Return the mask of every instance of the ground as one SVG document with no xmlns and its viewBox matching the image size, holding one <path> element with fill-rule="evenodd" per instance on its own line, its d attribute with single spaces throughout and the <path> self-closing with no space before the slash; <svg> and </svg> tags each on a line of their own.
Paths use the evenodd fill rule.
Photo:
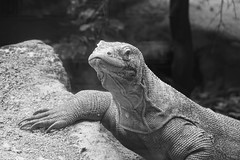
<svg viewBox="0 0 240 160">
<path fill-rule="evenodd" d="M 116 141 L 112 135 L 97 122 L 82 122 L 58 131 L 46 134 L 43 129 L 34 131 L 33 133 L 28 131 L 19 129 L 18 122 L 25 117 L 29 116 L 35 111 L 40 108 L 46 108 L 57 107 L 61 105 L 70 98 L 73 94 L 66 89 L 70 89 L 68 78 L 60 60 L 51 47 L 37 40 L 20 43 L 15 45 L 5 46 L 0 49 L 0 100 L 1 104 L 0 111 L 0 160 L 73 160 L 92 159 L 103 160 L 107 159 L 111 160 L 130 159 L 140 159 L 142 158 L 123 147 Z"/>
</svg>

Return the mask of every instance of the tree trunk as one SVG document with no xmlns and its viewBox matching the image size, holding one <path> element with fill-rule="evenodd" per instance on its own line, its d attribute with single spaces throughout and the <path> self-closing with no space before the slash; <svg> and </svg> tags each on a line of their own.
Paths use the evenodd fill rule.
<svg viewBox="0 0 240 160">
<path fill-rule="evenodd" d="M 192 41 L 191 28 L 189 20 L 189 0 L 171 0 L 170 3 L 170 24 L 171 34 L 174 45 L 174 52 L 172 66 L 172 74 L 174 82 L 177 85 L 173 86 L 176 88 L 187 96 L 189 96 L 194 86 L 193 71 L 194 73 L 194 55 L 192 51 Z"/>
</svg>

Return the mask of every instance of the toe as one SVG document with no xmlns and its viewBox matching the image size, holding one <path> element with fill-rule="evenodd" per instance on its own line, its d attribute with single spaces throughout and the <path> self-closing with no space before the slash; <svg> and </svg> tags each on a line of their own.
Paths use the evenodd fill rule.
<svg viewBox="0 0 240 160">
<path fill-rule="evenodd" d="M 43 109 L 41 109 L 33 113 L 33 115 L 39 114 L 45 112 L 49 111 L 51 109 L 45 108 Z"/>
<path fill-rule="evenodd" d="M 41 121 L 36 123 L 31 126 L 29 130 L 31 131 L 35 130 L 39 128 L 44 128 L 42 127 L 47 128 L 54 122 L 50 120 L 46 120 L 48 121 Z"/>
<path fill-rule="evenodd" d="M 53 129 L 59 129 L 65 127 L 67 125 L 65 121 L 59 121 L 57 122 L 56 122 L 49 127 L 46 131 L 46 133 L 48 133 Z"/>
<path fill-rule="evenodd" d="M 50 114 L 48 112 L 44 112 L 44 113 L 39 114 L 31 116 L 31 117 L 23 119 L 23 120 L 18 123 L 18 125 L 21 125 L 23 122 L 28 121 L 29 121 L 42 118 L 45 117 L 46 117 Z"/>
<path fill-rule="evenodd" d="M 39 122 L 39 120 L 32 120 L 30 121 L 29 121 L 26 123 L 22 125 L 21 123 L 20 125 L 20 129 L 27 130 L 29 129 L 25 128 L 25 127 L 34 125 L 34 124 Z"/>
</svg>

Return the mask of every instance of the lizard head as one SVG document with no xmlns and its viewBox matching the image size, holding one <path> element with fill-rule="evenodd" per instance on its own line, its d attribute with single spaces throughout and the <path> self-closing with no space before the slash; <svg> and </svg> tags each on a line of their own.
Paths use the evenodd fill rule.
<svg viewBox="0 0 240 160">
<path fill-rule="evenodd" d="M 139 84 L 141 80 L 142 76 L 142 66 L 144 66 L 144 60 L 142 55 L 140 51 L 135 47 L 127 43 L 115 42 L 110 42 L 100 41 L 97 45 L 97 46 L 91 55 L 90 55 L 88 60 L 90 65 L 96 70 L 99 79 L 102 83 L 103 87 L 107 89 L 108 90 L 114 89 L 114 87 L 117 83 L 121 83 L 121 84 L 126 86 L 127 85 Z"/>
</svg>

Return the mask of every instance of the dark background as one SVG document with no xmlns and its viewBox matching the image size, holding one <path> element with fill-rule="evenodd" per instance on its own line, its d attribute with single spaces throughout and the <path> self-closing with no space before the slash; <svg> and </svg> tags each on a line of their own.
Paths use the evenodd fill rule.
<svg viewBox="0 0 240 160">
<path fill-rule="evenodd" d="M 223 9 L 224 5 L 228 5 L 233 8 L 232 26 L 238 25 L 237 12 L 233 10 L 237 8 L 237 4 L 223 4 L 221 0 L 216 6 L 204 0 L 199 1 L 199 4 L 189 4 L 188 0 L 179 1 L 175 0 L 168 1 L 148 0 L 44 0 L 0 0 L 0 46 L 16 43 L 32 39 L 39 39 L 52 46 L 61 59 L 68 73 L 72 87 L 72 92 L 76 92 L 83 89 L 103 89 L 97 79 L 94 71 L 88 64 L 87 59 L 99 40 L 103 39 L 107 41 L 122 41 L 130 43 L 138 47 L 143 53 L 147 64 L 155 74 L 167 83 L 176 88 L 187 96 L 207 107 L 211 107 L 215 111 L 240 119 L 240 43 L 237 31 L 236 34 L 229 34 L 224 27 L 226 22 L 221 18 L 225 13 Z M 212 17 L 218 16 L 215 27 L 209 28 L 203 27 L 195 17 L 194 13 L 201 12 L 207 10 Z M 190 7 L 192 12 L 188 12 Z M 235 25 L 234 17 L 236 21 Z"/>
</svg>

